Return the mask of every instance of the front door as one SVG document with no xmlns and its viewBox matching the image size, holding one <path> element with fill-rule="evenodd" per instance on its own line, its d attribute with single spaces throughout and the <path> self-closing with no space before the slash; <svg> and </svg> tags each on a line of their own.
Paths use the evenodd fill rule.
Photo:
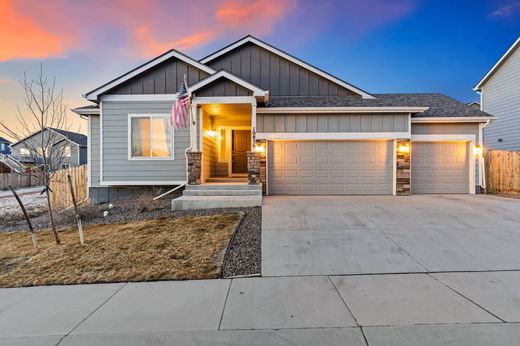
<svg viewBox="0 0 520 346">
<path fill-rule="evenodd" d="M 233 130 L 232 153 L 233 157 L 232 164 L 232 173 L 247 173 L 247 152 L 251 150 L 251 131 L 247 130 Z"/>
</svg>

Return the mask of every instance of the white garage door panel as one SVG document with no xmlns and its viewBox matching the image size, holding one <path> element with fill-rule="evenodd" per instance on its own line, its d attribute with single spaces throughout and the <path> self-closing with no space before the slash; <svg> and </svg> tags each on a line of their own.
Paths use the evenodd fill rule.
<svg viewBox="0 0 520 346">
<path fill-rule="evenodd" d="M 374 194 L 391 194 L 393 186 L 392 181 L 392 153 L 393 147 L 391 141 L 270 141 L 269 146 L 269 193 L 274 195 L 279 194 L 323 195 Z"/>
<path fill-rule="evenodd" d="M 469 154 L 467 142 L 444 142 L 420 143 L 414 142 L 412 145 L 412 193 L 468 193 L 469 185 Z"/>
</svg>

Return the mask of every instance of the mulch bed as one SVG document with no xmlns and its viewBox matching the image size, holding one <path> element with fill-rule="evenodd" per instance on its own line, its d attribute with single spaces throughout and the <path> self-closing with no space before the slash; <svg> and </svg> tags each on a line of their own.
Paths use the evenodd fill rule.
<svg viewBox="0 0 520 346">
<path fill-rule="evenodd" d="M 221 277 L 228 277 L 260 275 L 261 269 L 261 227 L 262 207 L 207 209 L 199 210 L 171 211 L 171 197 L 150 203 L 137 200 L 118 201 L 113 203 L 113 207 L 109 208 L 109 204 L 93 205 L 83 205 L 81 209 L 84 226 L 94 225 L 115 224 L 127 222 L 162 219 L 160 218 L 175 219 L 187 216 L 206 216 L 236 213 L 243 213 L 243 218 L 231 239 L 226 252 L 222 269 Z M 18 230 L 27 231 L 27 226 L 24 220 L 0 220 L 0 232 L 10 232 Z M 70 210 L 56 215 L 57 223 L 61 229 L 75 227 L 74 213 Z M 48 229 L 48 218 L 46 214 L 31 218 L 35 229 Z M 103 217 L 103 211 L 108 211 L 108 216 Z"/>
</svg>

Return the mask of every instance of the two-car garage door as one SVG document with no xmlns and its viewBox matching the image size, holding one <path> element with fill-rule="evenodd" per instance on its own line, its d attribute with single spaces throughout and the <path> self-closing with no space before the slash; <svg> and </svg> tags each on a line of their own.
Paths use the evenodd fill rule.
<svg viewBox="0 0 520 346">
<path fill-rule="evenodd" d="M 273 141 L 268 144 L 269 194 L 304 195 L 347 195 L 392 194 L 393 188 L 393 141 Z"/>
</svg>

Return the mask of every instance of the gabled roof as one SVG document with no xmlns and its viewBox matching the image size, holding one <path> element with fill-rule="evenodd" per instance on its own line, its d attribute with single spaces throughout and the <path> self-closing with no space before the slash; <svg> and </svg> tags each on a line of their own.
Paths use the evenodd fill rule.
<svg viewBox="0 0 520 346">
<path fill-rule="evenodd" d="M 209 85 L 220 78 L 224 78 L 229 80 L 251 91 L 255 97 L 259 97 L 263 98 L 262 102 L 267 102 L 269 93 L 268 91 L 263 90 L 249 82 L 242 79 L 224 70 L 221 70 L 201 80 L 193 85 L 189 87 L 189 91 L 190 95 L 197 90 L 204 87 Z"/>
<path fill-rule="evenodd" d="M 10 144 L 12 143 L 8 140 L 2 137 L 0 137 L 0 143 L 5 143 Z"/>
<path fill-rule="evenodd" d="M 215 73 L 215 71 L 209 67 L 181 53 L 174 49 L 171 49 L 165 53 L 145 63 L 122 75 L 83 95 L 87 99 L 91 101 L 98 101 L 98 97 L 103 93 L 123 83 L 133 77 L 173 57 L 183 61 L 188 64 L 193 66 L 209 74 Z"/>
<path fill-rule="evenodd" d="M 48 128 L 62 135 L 67 139 L 81 146 L 87 146 L 87 136 L 84 135 L 79 133 L 64 130 L 53 128 Z"/>
<path fill-rule="evenodd" d="M 518 38 L 513 44 L 495 64 L 473 89 L 476 91 L 481 91 L 484 85 L 500 68 L 507 60 L 516 50 L 520 45 L 520 37 L 518 37 Z"/>
<path fill-rule="evenodd" d="M 47 127 L 42 130 L 38 131 L 37 131 L 14 143 L 10 146 L 14 146 L 20 143 L 25 141 L 30 138 L 38 134 L 44 130 L 52 131 L 62 136 L 64 138 L 62 139 L 67 139 L 81 146 L 87 146 L 87 136 L 77 133 L 69 131 L 59 129 L 55 128 Z M 57 141 L 58 142 L 62 140 L 61 139 Z"/>
<path fill-rule="evenodd" d="M 473 108 L 445 95 L 436 93 L 430 94 L 375 94 L 376 99 L 362 99 L 355 97 L 327 96 L 289 97 L 271 97 L 269 102 L 266 108 L 310 108 L 314 107 L 323 108 L 328 107 L 332 108 L 349 107 L 363 107 L 392 109 L 403 108 L 424 108 L 423 111 L 411 111 L 416 118 L 430 118 L 434 117 L 447 118 L 484 118 L 482 119 L 494 118 L 489 114 Z"/>
<path fill-rule="evenodd" d="M 252 43 L 261 47 L 273 53 L 321 76 L 353 92 L 362 96 L 363 98 L 370 99 L 375 97 L 365 91 L 342 80 L 320 69 L 301 60 L 266 43 L 250 35 L 245 37 L 223 48 L 200 60 L 201 64 L 206 64 L 211 61 L 247 43 Z"/>
</svg>

